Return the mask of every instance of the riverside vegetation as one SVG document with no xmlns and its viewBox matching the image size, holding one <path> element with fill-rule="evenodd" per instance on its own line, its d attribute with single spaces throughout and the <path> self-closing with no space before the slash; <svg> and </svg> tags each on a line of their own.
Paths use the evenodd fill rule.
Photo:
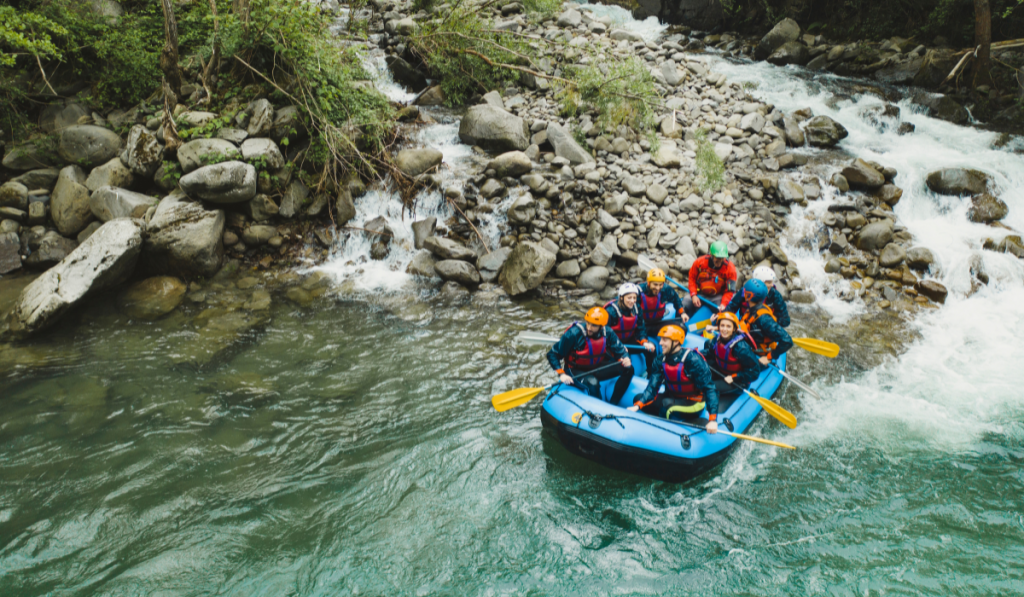
<svg viewBox="0 0 1024 597">
<path fill-rule="evenodd" d="M 5 320 L 9 337 L 23 338 L 51 325 L 82 300 L 133 279 L 119 299 L 135 317 L 162 317 L 186 302 L 200 313 L 191 324 L 209 332 L 211 349 L 200 360 L 202 365 L 246 332 L 265 323 L 265 311 L 277 295 L 302 305 L 329 291 L 325 275 L 306 278 L 272 266 L 319 261 L 342 236 L 370 235 L 374 240 L 368 259 L 386 259 L 393 234 L 382 220 L 349 227 L 366 184 L 392 184 L 412 211 L 419 190 L 437 188 L 455 210 L 448 221 L 420 220 L 413 225 L 417 253 L 406 269 L 421 278 L 444 280 L 447 294 L 469 289 L 513 296 L 535 291 L 569 297 L 586 306 L 606 299 L 617 282 L 641 277 L 636 258 L 646 253 L 679 280 L 714 240 L 725 240 L 742 274 L 761 264 L 775 268 L 780 291 L 797 303 L 815 300 L 780 244 L 790 206 L 816 200 L 828 184 L 853 200 L 824 216 L 809 244 L 830 257 L 825 270 L 853 281 L 844 298 L 902 311 L 944 302 L 947 290 L 930 277 L 935 259 L 900 226 L 891 210 L 901 196 L 892 167 L 847 157 L 827 181 L 804 169 L 813 147 L 827 160 L 847 133 L 840 122 L 802 110 L 787 114 L 751 98 L 747 89 L 710 69 L 697 50 L 715 39 L 678 32 L 654 41 L 583 11 L 544 3 L 459 2 L 427 6 L 379 0 L 364 8 L 263 0 L 249 3 L 180 5 L 174 38 L 182 83 L 174 90 L 158 51 L 132 51 L 135 36 L 167 34 L 169 18 L 149 5 L 127 12 L 112 3 L 83 8 L 57 2 L 23 6 L 3 42 L 13 84 L 5 89 L 6 146 L 0 201 L 0 264 L 4 275 L 24 268 L 46 271 L 23 291 Z M 384 48 L 394 77 L 418 92 L 417 105 L 466 106 L 459 130 L 461 140 L 493 158 L 459 185 L 445 186 L 435 171 L 444 157 L 435 148 L 406 146 L 407 133 L 431 118 L 425 109 L 390 104 L 375 88 L 361 56 L 371 46 Z M 984 172 L 951 170 L 934 172 L 934 192 L 973 196 L 978 221 L 998 222 L 1007 210 L 990 191 Z M 812 48 L 796 23 L 783 22 L 757 43 L 773 55 L 795 41 Z M 507 227 L 497 246 L 490 246 L 475 226 L 506 202 Z M 104 70 L 129 60 L 130 79 L 87 69 L 105 60 Z M 990 248 L 1022 255 L 1019 236 L 1008 236 Z M 888 106 L 877 118 L 901 127 L 898 106 Z"/>
</svg>

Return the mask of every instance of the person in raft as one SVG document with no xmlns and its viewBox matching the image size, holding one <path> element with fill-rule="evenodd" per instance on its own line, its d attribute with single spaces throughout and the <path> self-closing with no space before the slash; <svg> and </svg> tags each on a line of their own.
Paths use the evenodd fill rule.
<svg viewBox="0 0 1024 597">
<path fill-rule="evenodd" d="M 713 305 L 712 309 L 718 310 L 728 304 L 735 293 L 738 276 L 737 270 L 733 263 L 728 260 L 728 247 L 725 241 L 716 241 L 710 245 L 709 254 L 701 257 L 694 261 L 689 271 L 688 285 L 689 295 L 683 302 L 683 308 L 687 315 L 692 316 L 707 300 Z"/>
<path fill-rule="evenodd" d="M 637 304 L 640 288 L 635 284 L 627 282 L 621 285 L 618 291 L 618 299 L 608 302 L 604 308 L 608 312 L 609 320 L 608 326 L 623 344 L 637 344 L 643 346 L 645 359 L 649 371 L 653 361 L 656 348 L 654 344 L 648 340 L 647 327 Z"/>
<path fill-rule="evenodd" d="M 743 300 L 737 315 L 740 320 L 740 328 L 750 334 L 755 344 L 755 351 L 758 355 L 760 364 L 764 367 L 769 365 L 772 360 L 777 358 L 789 350 L 793 345 L 792 339 L 783 327 L 779 325 L 771 308 L 764 304 L 769 290 L 761 280 L 752 279 L 745 283 L 743 289 Z"/>
<path fill-rule="evenodd" d="M 776 278 L 773 268 L 766 266 L 758 266 L 752 273 L 752 279 L 760 280 L 765 284 L 768 289 L 768 294 L 765 300 L 765 304 L 771 309 L 779 325 L 785 328 L 790 325 L 790 318 L 786 304 L 781 294 L 775 287 L 775 282 Z M 734 313 L 738 311 L 743 300 L 742 292 L 734 295 L 725 310 L 730 311 Z"/>
<path fill-rule="evenodd" d="M 618 377 L 609 401 L 615 405 L 625 395 L 634 373 L 630 359 L 623 345 L 615 335 L 606 329 L 610 317 L 605 309 L 596 306 L 588 310 L 584 319 L 585 323 L 574 321 L 547 353 L 549 363 L 564 384 L 579 386 L 591 396 L 601 399 L 599 382 Z M 620 361 L 616 365 L 589 376 L 588 372 L 616 361 Z"/>
<path fill-rule="evenodd" d="M 667 305 L 671 304 L 675 309 L 677 317 L 684 323 L 688 320 L 688 315 L 683 313 L 683 302 L 675 291 L 666 285 L 666 276 L 664 271 L 659 268 L 653 268 L 648 273 L 646 282 L 639 285 L 640 292 L 638 302 L 646 328 L 652 333 L 661 328 Z"/>
<path fill-rule="evenodd" d="M 700 352 L 690 349 L 682 349 L 686 334 L 681 327 L 674 325 L 662 327 L 658 334 L 663 352 L 655 360 L 653 369 L 650 373 L 648 385 L 644 392 L 634 397 L 634 405 L 627 410 L 635 411 L 642 410 L 646 413 L 671 419 L 694 420 L 707 408 L 709 421 L 705 428 L 711 433 L 717 433 L 718 395 L 707 364 Z M 658 392 L 664 383 L 664 392 Z"/>
<path fill-rule="evenodd" d="M 713 338 L 706 340 L 702 354 L 711 367 L 711 374 L 720 398 L 737 395 L 759 377 L 761 369 L 754 347 L 754 342 L 749 335 L 741 331 L 739 318 L 733 313 L 725 311 L 718 314 L 712 321 L 717 324 L 717 333 Z"/>
</svg>

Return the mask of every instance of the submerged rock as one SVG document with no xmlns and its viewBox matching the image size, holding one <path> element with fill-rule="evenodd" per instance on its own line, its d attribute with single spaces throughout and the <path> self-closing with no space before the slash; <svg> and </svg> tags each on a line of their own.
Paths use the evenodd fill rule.
<svg viewBox="0 0 1024 597">
<path fill-rule="evenodd" d="M 848 131 L 838 122 L 827 116 L 816 116 L 808 121 L 804 129 L 805 135 L 809 144 L 813 146 L 822 147 L 833 147 L 841 140 L 845 138 L 849 135 Z"/>
<path fill-rule="evenodd" d="M 1008 213 L 1008 207 L 1006 203 L 999 199 L 988 193 L 983 193 L 978 195 L 973 196 L 971 200 L 972 204 L 968 211 L 968 217 L 972 222 L 983 223 L 987 223 L 1002 220 Z"/>
<path fill-rule="evenodd" d="M 145 279 L 130 285 L 120 296 L 120 306 L 130 318 L 149 320 L 156 319 L 174 310 L 182 301 L 187 290 L 186 285 L 178 278 L 166 276 L 159 276 Z"/>
</svg>

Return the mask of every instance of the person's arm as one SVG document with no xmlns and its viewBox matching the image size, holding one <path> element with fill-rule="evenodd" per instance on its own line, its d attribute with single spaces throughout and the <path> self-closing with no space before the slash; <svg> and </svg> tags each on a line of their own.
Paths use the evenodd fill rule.
<svg viewBox="0 0 1024 597">
<path fill-rule="evenodd" d="M 738 273 L 735 265 L 728 261 L 726 261 L 726 266 L 724 274 L 726 281 L 725 288 L 721 302 L 721 307 L 724 308 L 730 303 L 737 289 Z"/>
<path fill-rule="evenodd" d="M 628 358 L 628 352 L 613 330 L 605 328 L 606 348 L 611 355 L 617 359 Z"/>
<path fill-rule="evenodd" d="M 681 298 L 674 288 L 667 285 L 662 290 L 663 299 L 664 297 L 666 304 L 672 304 L 676 312 L 676 316 L 679 317 L 683 312 L 683 303 Z"/>
<path fill-rule="evenodd" d="M 634 314 L 637 319 L 637 325 L 636 330 L 638 341 L 642 344 L 648 342 L 648 333 L 645 320 L 638 304 L 634 306 Z"/>
<path fill-rule="evenodd" d="M 715 338 L 709 338 L 705 340 L 704 347 L 700 351 L 703 356 L 708 363 L 714 363 L 714 351 Z"/>
<path fill-rule="evenodd" d="M 691 297 L 696 296 L 698 293 L 697 277 L 698 273 L 701 268 L 706 257 L 699 258 L 691 265 L 688 276 L 688 289 Z"/>
<path fill-rule="evenodd" d="M 620 314 L 618 308 L 618 304 L 615 302 L 609 304 L 605 309 L 609 317 L 607 326 L 610 327 L 618 324 L 620 320 Z"/>
<path fill-rule="evenodd" d="M 766 337 L 777 343 L 776 348 L 772 350 L 772 356 L 775 360 L 794 346 L 791 337 L 786 330 L 768 315 L 764 315 L 758 320 Z"/>
<path fill-rule="evenodd" d="M 696 354 L 689 354 L 684 363 L 684 371 L 686 375 L 703 394 L 710 421 L 716 421 L 718 412 L 718 396 L 717 391 L 707 364 L 701 357 Z"/>
<path fill-rule="evenodd" d="M 551 348 L 547 354 L 548 363 L 555 372 L 562 373 L 562 363 L 567 355 L 577 349 L 579 330 L 577 326 L 572 325 Z"/>
<path fill-rule="evenodd" d="M 758 357 L 750 343 L 746 341 L 740 341 L 733 346 L 732 353 L 740 364 L 742 368 L 735 376 L 735 383 L 742 387 L 746 387 L 758 378 L 761 368 Z"/>
<path fill-rule="evenodd" d="M 643 408 L 650 404 L 656 399 L 658 391 L 664 380 L 663 373 L 663 355 L 659 354 L 655 358 L 648 374 L 648 384 L 643 393 L 639 394 L 634 397 L 634 407 Z"/>
<path fill-rule="evenodd" d="M 789 327 L 791 320 L 786 303 L 781 294 L 777 289 L 773 287 L 769 290 L 768 299 L 769 305 L 776 317 L 778 324 L 784 328 Z"/>
<path fill-rule="evenodd" d="M 742 294 L 733 294 L 729 301 L 723 300 L 723 310 L 731 312 L 736 314 L 740 308 L 742 304 Z"/>
</svg>

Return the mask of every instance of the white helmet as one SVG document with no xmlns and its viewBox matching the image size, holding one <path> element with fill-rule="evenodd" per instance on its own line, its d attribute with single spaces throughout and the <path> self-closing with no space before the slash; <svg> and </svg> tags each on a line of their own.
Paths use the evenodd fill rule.
<svg viewBox="0 0 1024 597">
<path fill-rule="evenodd" d="M 635 284 L 627 282 L 627 283 L 622 284 L 618 290 L 618 296 L 621 297 L 630 294 L 635 294 L 639 296 L 640 292 L 640 288 Z"/>
<path fill-rule="evenodd" d="M 765 283 L 766 285 L 775 281 L 775 274 L 773 268 L 766 266 L 761 266 L 753 269 L 752 277 Z"/>
</svg>

